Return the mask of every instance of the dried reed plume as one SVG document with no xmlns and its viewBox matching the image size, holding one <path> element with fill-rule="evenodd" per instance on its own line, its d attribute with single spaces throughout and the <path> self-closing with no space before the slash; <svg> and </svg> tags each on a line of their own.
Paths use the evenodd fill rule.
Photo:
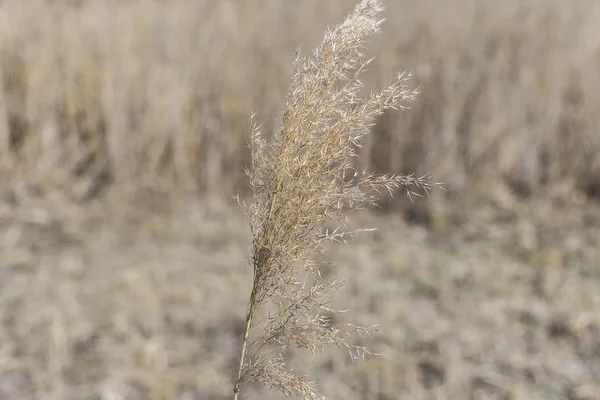
<svg viewBox="0 0 600 400">
<path fill-rule="evenodd" d="M 334 325 L 326 315 L 334 311 L 327 307 L 326 296 L 341 287 L 342 281 L 322 279 L 313 257 L 323 251 L 325 243 L 355 232 L 325 231 L 325 224 L 331 222 L 345 223 L 347 210 L 375 202 L 377 193 L 402 188 L 410 195 L 426 192 L 433 183 L 426 177 L 367 174 L 356 170 L 354 161 L 370 126 L 385 110 L 403 108 L 403 104 L 417 95 L 417 91 L 408 89 L 409 74 L 401 74 L 389 86 L 365 99 L 358 97 L 362 87 L 359 76 L 372 59 L 366 59 L 362 51 L 365 39 L 380 30 L 382 7 L 379 0 L 362 0 L 343 23 L 327 33 L 312 57 L 295 58 L 279 133 L 270 142 L 264 139 L 258 127 L 254 125 L 252 143 L 252 168 L 248 173 L 253 194 L 252 202 L 242 204 L 250 225 L 253 239 L 251 263 L 254 269 L 254 280 L 246 317 L 246 324 L 237 382 L 234 389 L 234 399 L 238 398 L 241 385 L 258 381 L 291 396 L 307 399 L 323 399 L 314 386 L 303 377 L 293 374 L 286 366 L 284 352 L 290 345 L 320 353 L 330 346 L 347 347 L 354 358 L 369 354 L 367 349 L 345 342 L 350 330 L 367 335 L 371 330 L 349 325 Z M 260 327 L 260 335 L 251 335 L 252 330 Z"/>
</svg>

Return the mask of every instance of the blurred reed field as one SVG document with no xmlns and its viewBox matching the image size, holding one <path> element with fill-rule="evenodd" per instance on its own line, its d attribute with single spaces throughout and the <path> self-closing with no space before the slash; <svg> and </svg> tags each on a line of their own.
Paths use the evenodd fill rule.
<svg viewBox="0 0 600 400">
<path fill-rule="evenodd" d="M 249 262 L 252 230 L 232 196 L 249 197 L 250 187 L 243 168 L 251 165 L 252 112 L 267 138 L 278 130 L 296 48 L 304 55 L 317 46 L 326 28 L 344 20 L 358 0 L 0 0 L 0 399 L 115 400 L 230 400 L 240 362 L 253 269 Z M 365 76 L 365 95 L 386 88 L 399 71 L 413 71 L 408 89 L 421 88 L 411 109 L 381 115 L 360 152 L 359 165 L 376 174 L 430 174 L 448 190 L 432 190 L 430 199 L 385 200 L 383 212 L 354 212 L 347 229 L 378 228 L 370 235 L 354 235 L 347 246 L 333 243 L 313 260 L 323 265 L 323 277 L 350 280 L 332 301 L 332 309 L 348 309 L 348 320 L 360 326 L 381 326 L 374 339 L 353 338 L 349 345 L 364 346 L 378 355 L 352 364 L 345 348 L 312 358 L 290 350 L 291 364 L 333 399 L 358 400 L 434 399 L 597 400 L 600 392 L 600 152 L 600 0 L 386 0 L 382 33 L 366 44 L 365 55 L 376 57 Z M 281 209 L 284 220 L 322 201 L 312 172 L 286 189 L 302 195 L 302 205 Z M 243 400 L 281 398 L 259 385 L 248 385 Z M 341 314 L 333 323 L 347 322 Z"/>
<path fill-rule="evenodd" d="M 0 3 L 0 166 L 2 192 L 15 197 L 52 195 L 80 202 L 92 200 L 109 193 L 136 194 L 148 189 L 173 196 L 183 192 L 223 197 L 248 189 L 242 166 L 249 164 L 250 113 L 255 111 L 269 133 L 276 129 L 294 51 L 300 45 L 303 52 L 313 48 L 327 24 L 340 20 L 352 9 L 355 0 L 285 2 L 272 0 L 170 1 L 6 0 Z M 382 117 L 371 142 L 361 153 L 364 166 L 373 171 L 430 174 L 447 184 L 446 198 L 463 200 L 476 194 L 493 195 L 499 186 L 523 195 L 542 193 L 570 199 L 573 194 L 600 196 L 600 78 L 597 71 L 600 64 L 600 4 L 595 0 L 559 0 L 508 1 L 455 0 L 451 2 L 394 0 L 387 5 L 385 32 L 369 45 L 369 53 L 377 57 L 366 83 L 369 91 L 382 87 L 399 70 L 411 70 L 422 93 L 410 111 Z"/>
</svg>

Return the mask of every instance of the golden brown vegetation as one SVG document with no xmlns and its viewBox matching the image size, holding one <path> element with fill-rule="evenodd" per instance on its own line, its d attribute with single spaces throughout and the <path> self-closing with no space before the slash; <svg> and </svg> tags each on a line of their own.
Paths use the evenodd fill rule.
<svg viewBox="0 0 600 400">
<path fill-rule="evenodd" d="M 240 386 L 252 382 L 261 382 L 288 395 L 310 400 L 324 399 L 312 384 L 287 368 L 285 354 L 290 346 L 307 349 L 316 354 L 335 346 L 348 348 L 353 357 L 362 358 L 369 351 L 362 347 L 348 344 L 346 335 L 351 331 L 369 334 L 369 329 L 332 323 L 328 296 L 339 289 L 341 281 L 323 279 L 314 257 L 325 250 L 325 243 L 340 240 L 352 234 L 344 228 L 330 232 L 326 229 L 328 223 L 344 223 L 349 210 L 375 204 L 378 192 L 390 192 L 402 187 L 410 196 L 416 190 L 426 192 L 432 184 L 427 177 L 418 178 L 401 175 L 372 175 L 356 168 L 355 161 L 375 120 L 386 111 L 404 108 L 418 93 L 407 86 L 408 76 L 402 73 L 388 86 L 364 99 L 358 97 L 364 86 L 360 79 L 372 60 L 365 57 L 364 48 L 367 38 L 380 31 L 383 8 L 379 0 L 362 0 L 344 22 L 327 32 L 312 56 L 300 57 L 295 59 L 282 116 L 281 127 L 272 140 L 265 140 L 259 127 L 254 127 L 252 141 L 252 167 L 248 172 L 253 197 L 249 203 L 242 202 L 252 233 L 252 250 L 253 284 L 248 306 L 238 378 L 234 390 L 234 399 L 238 398 Z"/>
<path fill-rule="evenodd" d="M 145 212 L 136 201 L 123 208 L 123 195 L 138 197 L 149 188 L 155 200 L 177 198 L 180 193 L 216 195 L 218 207 L 234 192 L 250 193 L 243 167 L 250 166 L 250 113 L 255 110 L 268 140 L 278 129 L 295 48 L 300 44 L 303 53 L 316 46 L 325 27 L 349 14 L 356 1 L 200 0 L 3 0 L 0 9 L 0 399 L 229 399 L 231 384 L 236 378 L 244 326 L 243 315 L 253 271 L 246 265 L 248 234 L 241 215 L 224 206 L 217 211 L 197 202 L 177 213 Z M 399 214 L 366 215 L 359 225 L 381 226 L 378 234 L 354 237 L 350 246 L 331 245 L 330 260 L 340 268 L 323 270 L 323 278 L 352 279 L 332 307 L 351 308 L 353 321 L 363 326 L 380 323 L 383 331 L 365 344 L 381 355 L 349 366 L 347 350 L 332 351 L 307 361 L 301 353 L 287 353 L 310 381 L 322 382 L 323 393 L 348 400 L 413 398 L 534 399 L 596 399 L 600 389 L 599 209 L 580 201 L 599 192 L 599 109 L 600 5 L 596 0 L 454 0 L 389 1 L 384 31 L 369 44 L 369 53 L 378 59 L 365 74 L 366 93 L 387 85 L 398 71 L 410 70 L 421 92 L 409 112 L 381 115 L 366 146 L 359 150 L 360 167 L 375 172 L 432 174 L 450 190 L 434 192 L 430 201 L 416 203 L 438 207 L 441 193 L 456 201 L 450 212 L 469 212 L 457 229 L 427 229 L 406 223 Z M 116 207 L 109 212 L 100 201 L 83 208 L 73 207 L 64 199 L 84 202 L 115 193 Z M 245 399 L 278 399 L 259 384 L 244 387 Z M 526 202 L 515 194 L 549 194 L 576 204 L 550 201 Z M 481 201 L 473 208 L 465 199 L 480 193 L 494 197 L 501 210 Z M 365 346 L 359 337 L 348 338 L 348 346 Z"/>
<path fill-rule="evenodd" d="M 295 47 L 313 48 L 326 25 L 351 11 L 352 0 L 334 2 L 216 1 L 32 1 L 8 1 L 0 4 L 0 140 L 2 185 L 20 195 L 52 192 L 77 200 L 91 199 L 111 188 L 198 191 L 223 196 L 246 188 L 242 167 L 249 164 L 248 133 L 250 111 L 257 111 L 268 133 L 274 131 Z M 449 4 L 429 0 L 417 2 L 395 1 L 390 4 L 386 32 L 373 44 L 379 63 L 368 73 L 367 88 L 381 87 L 397 70 L 411 70 L 423 92 L 411 113 L 386 115 L 379 122 L 372 142 L 361 153 L 364 167 L 376 171 L 430 173 L 449 184 L 450 196 L 469 194 L 474 187 L 490 192 L 489 183 L 506 182 L 523 193 L 549 188 L 561 195 L 577 188 L 594 195 L 600 171 L 598 132 L 599 41 L 597 33 L 598 5 L 594 0 L 556 1 L 491 1 L 459 0 Z"/>
</svg>

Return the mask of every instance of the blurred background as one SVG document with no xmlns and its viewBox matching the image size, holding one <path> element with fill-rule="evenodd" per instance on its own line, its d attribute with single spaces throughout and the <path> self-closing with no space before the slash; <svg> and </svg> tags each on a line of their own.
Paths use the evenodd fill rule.
<svg viewBox="0 0 600 400">
<path fill-rule="evenodd" d="M 0 385 L 1 399 L 229 399 L 238 361 L 251 273 L 247 260 L 250 235 L 232 196 L 249 194 L 243 167 L 249 165 L 250 115 L 255 112 L 269 134 L 276 129 L 295 49 L 306 53 L 319 43 L 325 29 L 342 21 L 356 3 L 352 0 L 321 1 L 243 0 L 0 0 Z M 383 115 L 361 154 L 360 162 L 367 171 L 430 174 L 448 190 L 434 190 L 428 199 L 383 198 L 381 208 L 354 214 L 355 225 L 380 228 L 375 234 L 356 237 L 347 246 L 332 246 L 327 259 L 338 266 L 330 273 L 352 279 L 334 303 L 349 311 L 343 317 L 360 324 L 380 324 L 381 334 L 363 343 L 383 355 L 353 364 L 343 350 L 313 357 L 290 354 L 298 369 L 322 384 L 324 394 L 333 399 L 600 399 L 600 88 L 600 3 L 596 0 L 420 0 L 388 0 L 383 33 L 371 40 L 366 51 L 377 58 L 364 78 L 369 90 L 381 88 L 400 71 L 411 71 L 422 93 L 410 110 Z M 278 399 L 279 395 L 251 386 L 245 398 Z"/>
</svg>

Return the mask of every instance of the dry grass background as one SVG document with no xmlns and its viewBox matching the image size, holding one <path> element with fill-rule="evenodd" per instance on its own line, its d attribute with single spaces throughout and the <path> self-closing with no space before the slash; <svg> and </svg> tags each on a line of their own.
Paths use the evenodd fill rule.
<svg viewBox="0 0 600 400">
<path fill-rule="evenodd" d="M 241 166 L 248 164 L 249 114 L 256 110 L 259 120 L 275 122 L 282 104 L 293 53 L 299 44 L 305 51 L 314 47 L 325 27 L 341 19 L 355 5 L 352 0 L 287 2 L 262 0 L 236 1 L 33 1 L 25 2 L 4 0 L 0 17 L 0 72 L 3 84 L 0 93 L 0 139 L 2 187 L 19 193 L 57 193 L 77 201 L 91 199 L 113 187 L 128 191 L 145 187 L 162 192 L 185 190 L 226 196 L 247 187 Z M 412 112 L 381 119 L 372 145 L 363 154 L 364 165 L 380 171 L 430 173 L 449 184 L 451 197 L 490 191 L 490 182 L 504 182 L 526 193 L 548 188 L 563 195 L 576 188 L 596 195 L 600 170 L 598 128 L 600 40 L 596 30 L 600 7 L 595 0 L 553 1 L 500 1 L 455 0 L 449 3 L 427 0 L 418 2 L 394 1 L 388 5 L 386 31 L 369 48 L 378 59 L 368 80 L 368 88 L 382 87 L 397 71 L 411 70 L 424 92 Z"/>
<path fill-rule="evenodd" d="M 230 397 L 250 278 L 244 257 L 249 238 L 241 217 L 226 207 L 190 206 L 189 196 L 221 200 L 248 187 L 241 166 L 249 164 L 250 111 L 257 111 L 268 132 L 276 126 L 295 48 L 312 49 L 326 26 L 338 22 L 354 7 L 354 0 L 327 1 L 55 0 L 0 1 L 0 213 L 2 255 L 0 259 L 0 399 L 217 399 Z M 367 80 L 368 88 L 381 88 L 397 71 L 411 69 L 422 93 L 411 111 L 383 116 L 361 158 L 366 168 L 378 171 L 430 173 L 450 190 L 410 209 L 409 216 L 429 220 L 431 230 L 405 224 L 397 214 L 367 217 L 366 225 L 382 227 L 381 235 L 332 250 L 343 275 L 362 280 L 339 305 L 350 308 L 364 326 L 379 322 L 385 330 L 373 345 L 383 356 L 350 366 L 344 353 L 312 361 L 308 374 L 325 378 L 324 393 L 335 399 L 464 398 L 491 399 L 597 399 L 600 392 L 598 231 L 600 220 L 592 200 L 600 195 L 600 79 L 597 74 L 600 63 L 600 3 L 594 0 L 388 1 L 384 33 L 368 47 L 377 58 Z M 177 212 L 161 214 L 162 203 L 176 204 Z M 257 387 L 253 398 L 271 398 Z"/>
</svg>

